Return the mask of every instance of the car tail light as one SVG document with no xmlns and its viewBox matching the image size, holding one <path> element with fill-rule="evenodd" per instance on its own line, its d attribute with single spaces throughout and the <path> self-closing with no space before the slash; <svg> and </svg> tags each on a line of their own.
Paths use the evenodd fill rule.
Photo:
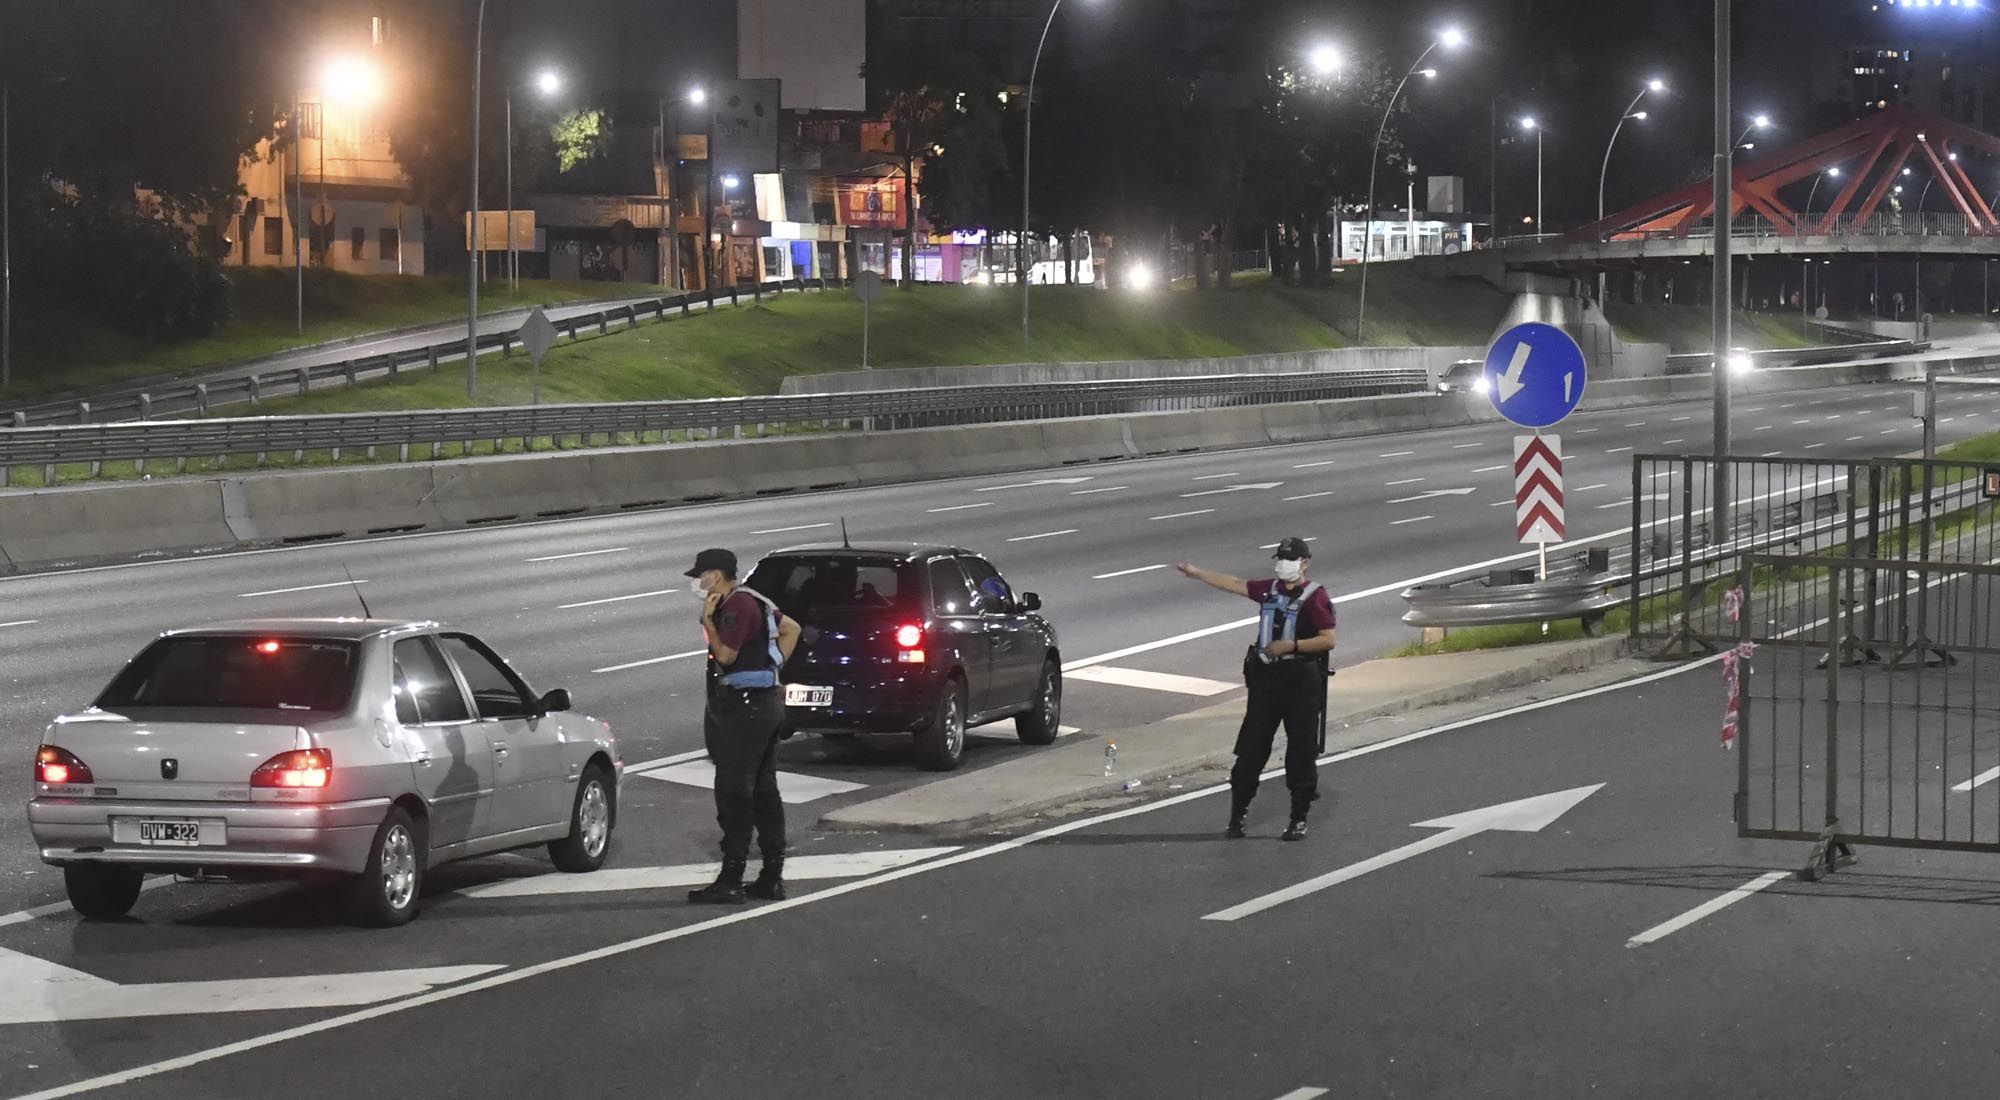
<svg viewBox="0 0 2000 1100">
<path fill-rule="evenodd" d="M 257 652 L 266 655 L 273 655 L 279 653 L 281 649 L 281 643 L 275 640 L 265 640 L 256 644 L 255 648 Z"/>
<path fill-rule="evenodd" d="M 43 745 L 38 748 L 36 758 L 35 777 L 37 782 L 52 785 L 85 784 L 93 782 L 91 769 L 72 753 L 58 746 Z"/>
<path fill-rule="evenodd" d="M 273 757 L 258 767 L 252 774 L 251 786 L 261 788 L 324 788 L 329 784 L 332 764 L 330 751 L 322 749 L 288 751 Z"/>
<path fill-rule="evenodd" d="M 894 640 L 897 646 L 897 662 L 920 664 L 926 662 L 926 653 L 921 647 L 923 639 L 923 628 L 916 624 L 906 624 L 898 627 L 894 634 Z"/>
</svg>

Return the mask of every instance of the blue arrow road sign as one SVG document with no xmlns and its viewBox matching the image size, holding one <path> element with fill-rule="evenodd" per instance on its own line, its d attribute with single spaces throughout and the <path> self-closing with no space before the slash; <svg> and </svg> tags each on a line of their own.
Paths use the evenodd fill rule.
<svg viewBox="0 0 2000 1100">
<path fill-rule="evenodd" d="M 1581 348 L 1565 331 L 1545 323 L 1529 322 L 1508 329 L 1489 349 L 1484 367 L 1491 404 L 1505 419 L 1525 428 L 1538 429 L 1554 426 L 1567 417 L 1579 404 L 1585 391 L 1587 369 Z"/>
</svg>

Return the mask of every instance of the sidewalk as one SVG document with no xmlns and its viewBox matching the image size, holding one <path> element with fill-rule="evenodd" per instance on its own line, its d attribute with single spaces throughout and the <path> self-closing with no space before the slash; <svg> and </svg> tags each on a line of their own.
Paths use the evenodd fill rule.
<svg viewBox="0 0 2000 1100">
<path fill-rule="evenodd" d="M 1244 703 L 1240 692 L 1223 702 L 1139 728 L 1071 738 L 1013 761 L 834 810 L 821 817 L 819 827 L 832 830 L 960 834 L 1003 824 L 1070 804 L 1124 795 L 1124 783 L 1138 779 L 1134 799 L 1163 794 L 1170 778 L 1228 766 Z M 1628 639 L 1613 637 L 1481 652 L 1370 661 L 1339 672 L 1332 685 L 1329 703 L 1327 751 L 1338 751 L 1384 741 L 1410 731 L 1410 724 L 1369 721 L 1422 709 L 1474 701 L 1561 675 L 1590 671 L 1592 682 L 1606 683 L 1631 676 L 1648 666 L 1624 657 Z M 1115 775 L 1104 776 L 1104 741 L 1118 744 Z M 1273 766 L 1284 756 L 1282 731 Z"/>
</svg>

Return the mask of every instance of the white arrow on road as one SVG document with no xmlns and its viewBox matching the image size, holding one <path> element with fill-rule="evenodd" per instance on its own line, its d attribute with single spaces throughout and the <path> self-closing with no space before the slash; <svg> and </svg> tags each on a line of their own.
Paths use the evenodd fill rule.
<svg viewBox="0 0 2000 1100">
<path fill-rule="evenodd" d="M 43 1024 L 78 1020 L 345 1007 L 373 1004 L 423 993 L 436 986 L 456 983 L 503 968 L 497 965 L 472 965 L 336 974 L 207 981 L 122 984 L 20 953 L 0 948 L 0 1024 Z"/>
<path fill-rule="evenodd" d="M 1418 823 L 1412 827 L 1443 829 L 1440 833 L 1284 889 L 1205 916 L 1202 920 L 1231 922 L 1258 913 L 1488 831 L 1539 832 L 1602 787 L 1601 783 L 1523 799 Z"/>
<path fill-rule="evenodd" d="M 1512 399 L 1526 387 L 1523 377 L 1531 352 L 1531 346 L 1526 342 L 1518 342 L 1507 370 L 1498 377 L 1497 384 L 1502 402 Z"/>
<path fill-rule="evenodd" d="M 1476 492 L 1474 488 L 1457 488 L 1451 489 L 1429 490 L 1418 495 L 1387 501 L 1390 505 L 1415 502 L 1445 496 L 1466 496 Z"/>
<path fill-rule="evenodd" d="M 1184 498 L 1192 498 L 1233 493 L 1245 491 L 1266 491 L 1283 486 L 1283 482 L 1255 483 L 1227 486 L 1222 488 L 1179 494 Z"/>
<path fill-rule="evenodd" d="M 978 492 L 989 492 L 1052 485 L 1070 485 L 1083 483 L 1095 479 L 1091 476 L 1078 476 L 1076 477 L 1052 478 L 1040 479 L 1028 482 L 984 487 L 974 490 Z"/>
</svg>

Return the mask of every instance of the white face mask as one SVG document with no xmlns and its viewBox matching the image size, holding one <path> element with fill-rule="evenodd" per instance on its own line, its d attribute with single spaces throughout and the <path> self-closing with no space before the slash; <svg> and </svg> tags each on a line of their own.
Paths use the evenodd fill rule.
<svg viewBox="0 0 2000 1100">
<path fill-rule="evenodd" d="M 704 597 L 712 586 L 708 579 L 708 575 L 704 574 L 695 578 L 691 582 L 690 587 L 693 594 Z"/>
<path fill-rule="evenodd" d="M 1304 570 L 1303 562 L 1296 560 L 1279 559 L 1274 564 L 1274 574 L 1279 581 L 1286 583 L 1294 583 L 1302 578 Z"/>
</svg>

